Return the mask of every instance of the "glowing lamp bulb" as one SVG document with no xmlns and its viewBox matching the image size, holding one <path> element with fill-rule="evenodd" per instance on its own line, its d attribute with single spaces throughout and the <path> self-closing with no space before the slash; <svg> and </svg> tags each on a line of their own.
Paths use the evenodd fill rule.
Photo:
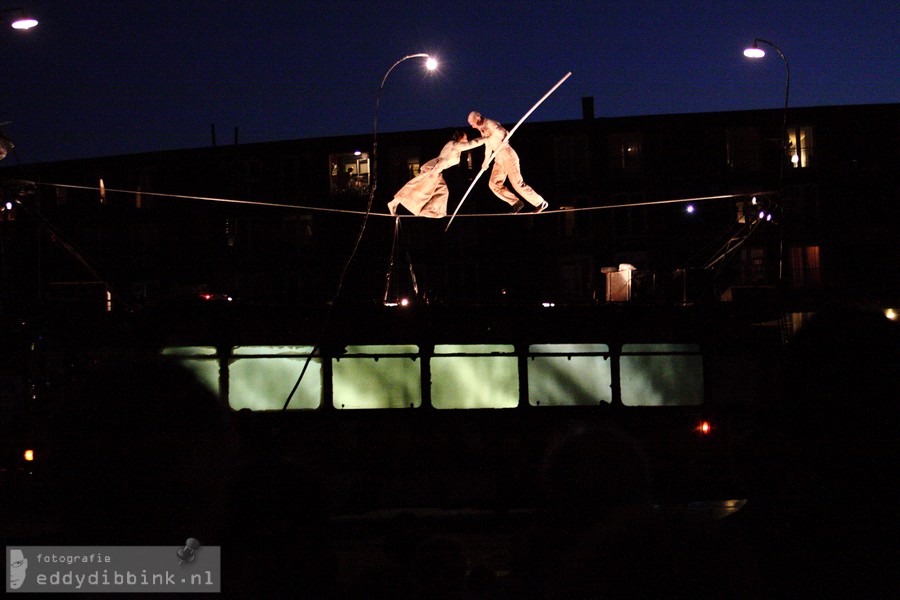
<svg viewBox="0 0 900 600">
<path fill-rule="evenodd" d="M 20 30 L 25 30 L 30 29 L 38 25 L 38 21 L 31 17 L 23 16 L 18 19 L 12 22 L 11 25 L 12 28 Z"/>
<path fill-rule="evenodd" d="M 437 60 L 431 57 L 428 57 L 426 61 L 426 67 L 429 71 L 433 71 L 437 69 L 438 65 Z"/>
<path fill-rule="evenodd" d="M 745 49 L 743 53 L 745 57 L 757 59 L 755 58 L 761 58 L 765 56 L 764 50 L 755 46 Z"/>
<path fill-rule="evenodd" d="M 689 214 L 693 214 L 695 212 L 695 208 L 693 204 L 688 204 L 686 208 L 686 212 Z"/>
<path fill-rule="evenodd" d="M 712 428 L 710 422 L 706 420 L 702 420 L 695 430 L 699 433 L 703 435 L 707 435 L 711 432 Z"/>
<path fill-rule="evenodd" d="M 34 460 L 34 451 L 30 449 L 26 449 L 23 454 L 24 460 L 30 462 Z"/>
</svg>

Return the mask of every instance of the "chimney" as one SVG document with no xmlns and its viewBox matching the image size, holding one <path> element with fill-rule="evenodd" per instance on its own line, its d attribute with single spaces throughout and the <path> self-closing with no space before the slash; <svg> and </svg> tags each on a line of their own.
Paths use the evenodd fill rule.
<svg viewBox="0 0 900 600">
<path fill-rule="evenodd" d="M 582 98 L 582 106 L 583 120 L 592 120 L 595 118 L 594 107 L 594 96 L 587 96 Z"/>
</svg>

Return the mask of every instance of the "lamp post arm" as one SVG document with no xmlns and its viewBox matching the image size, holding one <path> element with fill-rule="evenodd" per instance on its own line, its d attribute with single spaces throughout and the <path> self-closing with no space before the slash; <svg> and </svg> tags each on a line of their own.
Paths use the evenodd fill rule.
<svg viewBox="0 0 900 600">
<path fill-rule="evenodd" d="M 756 42 L 761 42 L 770 46 L 776 50 L 781 58 L 785 66 L 786 72 L 785 100 L 784 104 L 782 134 L 782 154 L 780 162 L 780 183 L 782 196 L 784 193 L 784 173 L 787 156 L 789 141 L 787 126 L 787 118 L 789 101 L 790 85 L 790 68 L 789 63 L 782 50 L 775 44 L 770 41 L 760 38 L 756 38 Z M 783 276 L 783 229 L 779 227 L 779 272 L 778 277 L 780 282 Z"/>
<path fill-rule="evenodd" d="M 763 43 L 774 48 L 781 58 L 785 66 L 786 72 L 786 81 L 782 136 L 783 150 L 786 152 L 788 148 L 787 125 L 787 115 L 789 102 L 790 84 L 790 68 L 789 63 L 781 49 L 775 44 L 770 41 L 760 38 L 756 38 L 754 43 Z M 784 155 L 782 158 L 782 166 L 785 159 Z"/>
<path fill-rule="evenodd" d="M 380 96 L 386 81 L 391 72 L 401 63 L 412 58 L 427 58 L 430 56 L 426 53 L 418 53 L 405 56 L 395 62 L 386 72 L 380 84 L 376 94 L 375 109 L 373 125 L 373 147 L 371 171 L 372 173 L 372 181 L 370 189 L 370 204 L 375 192 L 377 181 L 377 140 L 378 112 L 380 101 Z"/>
<path fill-rule="evenodd" d="M 775 44 L 767 40 L 760 38 L 756 38 L 756 42 L 760 42 L 768 45 L 775 49 L 784 63 L 786 70 L 786 83 L 785 106 L 787 109 L 790 86 L 790 68 L 789 63 L 781 49 Z"/>
</svg>

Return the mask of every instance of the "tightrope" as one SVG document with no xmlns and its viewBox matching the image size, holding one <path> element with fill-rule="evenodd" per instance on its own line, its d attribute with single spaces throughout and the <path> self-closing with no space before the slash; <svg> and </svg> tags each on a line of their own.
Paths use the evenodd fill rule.
<svg viewBox="0 0 900 600">
<path fill-rule="evenodd" d="M 365 215 L 367 211 L 327 208 L 305 205 L 289 204 L 261 201 L 232 199 L 201 196 L 172 194 L 134 190 L 96 187 L 68 184 L 26 181 L 19 180 L 20 183 L 57 188 L 74 189 L 136 196 L 176 199 L 256 206 L 262 207 L 356 215 Z M 673 204 L 756 197 L 760 198 L 777 194 L 773 191 L 758 192 L 648 201 L 622 203 L 585 207 L 569 207 L 546 210 L 538 214 L 528 212 L 512 213 L 469 213 L 457 215 L 461 218 L 482 217 L 536 217 L 553 214 L 581 212 Z M 397 218 L 388 213 L 368 213 L 372 216 L 378 217 Z M 412 215 L 397 215 L 401 218 L 425 218 Z"/>
</svg>

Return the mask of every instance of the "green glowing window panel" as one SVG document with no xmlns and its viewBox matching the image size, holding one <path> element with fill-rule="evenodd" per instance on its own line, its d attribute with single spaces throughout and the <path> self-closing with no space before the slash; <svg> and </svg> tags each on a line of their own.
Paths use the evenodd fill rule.
<svg viewBox="0 0 900 600">
<path fill-rule="evenodd" d="M 692 344 L 625 344 L 623 348 L 620 363 L 622 401 L 625 406 L 687 406 L 702 405 L 704 396 L 704 383 L 703 362 L 699 347 Z"/>
<path fill-rule="evenodd" d="M 281 410 L 300 376 L 313 348 L 309 346 L 240 346 L 234 348 L 229 366 L 229 406 L 234 410 L 248 409 L 256 411 Z M 322 379 L 321 360 L 317 353 L 309 363 L 298 387 L 291 397 L 288 409 L 316 409 L 321 402 Z"/>
<path fill-rule="evenodd" d="M 611 403 L 611 371 L 608 358 L 609 347 L 604 344 L 541 344 L 529 346 L 528 375 L 528 395 L 530 405 L 538 406 L 594 405 L 604 402 Z"/>
<path fill-rule="evenodd" d="M 220 395 L 218 358 L 215 347 L 203 346 L 185 346 L 183 347 L 170 347 L 162 349 L 161 355 L 172 358 L 185 368 L 192 372 L 199 382 L 218 398 Z"/>
<path fill-rule="evenodd" d="M 332 378 L 334 406 L 339 409 L 365 409 L 417 407 L 421 405 L 421 370 L 417 347 L 413 345 L 370 345 L 366 346 L 348 346 L 343 353 L 332 362 L 333 374 Z"/>
<path fill-rule="evenodd" d="M 433 406 L 442 409 L 471 408 L 511 408 L 517 406 L 519 393 L 518 364 L 512 345 L 437 345 L 430 361 L 431 373 L 431 397 Z"/>
</svg>

